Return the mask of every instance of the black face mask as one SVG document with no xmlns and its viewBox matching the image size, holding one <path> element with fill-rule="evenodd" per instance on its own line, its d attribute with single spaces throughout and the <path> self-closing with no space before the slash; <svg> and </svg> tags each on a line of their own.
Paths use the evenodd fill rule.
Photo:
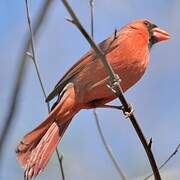
<svg viewBox="0 0 180 180">
<path fill-rule="evenodd" d="M 152 33 L 153 28 L 156 28 L 158 26 L 154 24 L 153 24 L 146 20 L 145 22 L 144 20 L 144 23 L 146 26 L 148 30 L 149 34 L 149 48 L 151 48 L 153 44 L 157 43 L 158 42 L 154 36 L 153 35 L 153 31 Z"/>
</svg>

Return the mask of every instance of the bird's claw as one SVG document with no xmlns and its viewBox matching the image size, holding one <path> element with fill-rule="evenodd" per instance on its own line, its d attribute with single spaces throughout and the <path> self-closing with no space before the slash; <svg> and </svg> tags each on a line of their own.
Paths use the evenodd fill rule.
<svg viewBox="0 0 180 180">
<path fill-rule="evenodd" d="M 128 118 L 133 114 L 134 110 L 133 106 L 131 105 L 133 104 L 129 104 L 128 109 L 129 110 L 125 110 L 124 106 L 121 107 L 121 109 L 123 112 L 123 113 L 126 117 L 127 118 Z"/>
</svg>

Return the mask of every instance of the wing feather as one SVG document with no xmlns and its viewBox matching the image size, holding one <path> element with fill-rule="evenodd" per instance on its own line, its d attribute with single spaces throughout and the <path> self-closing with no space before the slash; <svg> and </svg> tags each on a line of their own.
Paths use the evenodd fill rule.
<svg viewBox="0 0 180 180">
<path fill-rule="evenodd" d="M 77 75 L 82 71 L 82 69 L 86 67 L 86 66 L 89 62 L 97 59 L 97 57 L 93 50 L 91 50 L 85 54 L 79 61 L 72 66 L 56 85 L 54 89 L 48 96 L 46 99 L 46 102 L 48 102 L 56 96 L 63 90 L 64 86 L 68 83 Z M 113 36 L 109 38 L 100 43 L 99 46 L 104 53 L 107 54 L 113 50 L 118 46 L 117 40 Z M 113 44 L 112 42 L 113 40 Z"/>
</svg>

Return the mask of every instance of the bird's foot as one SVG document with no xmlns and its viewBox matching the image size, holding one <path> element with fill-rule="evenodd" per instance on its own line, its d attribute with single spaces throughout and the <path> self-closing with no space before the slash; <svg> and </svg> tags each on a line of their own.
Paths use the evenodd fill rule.
<svg viewBox="0 0 180 180">
<path fill-rule="evenodd" d="M 128 117 L 132 116 L 133 112 L 134 112 L 134 108 L 133 108 L 132 104 L 129 104 L 127 109 L 124 108 L 124 106 L 121 106 L 121 111 L 122 109 L 123 113 L 126 117 L 126 118 L 130 118 Z"/>
</svg>

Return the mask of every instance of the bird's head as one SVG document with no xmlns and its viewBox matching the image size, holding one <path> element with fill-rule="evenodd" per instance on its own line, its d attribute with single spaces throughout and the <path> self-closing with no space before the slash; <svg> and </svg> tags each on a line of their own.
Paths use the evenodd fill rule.
<svg viewBox="0 0 180 180">
<path fill-rule="evenodd" d="M 158 27 L 158 26 L 148 20 L 144 19 L 142 20 L 138 20 L 133 22 L 129 24 L 128 25 L 129 28 L 137 30 L 142 33 L 147 34 L 149 42 L 149 47 L 151 48 L 153 44 L 154 44 L 161 41 L 168 40 L 170 37 L 170 35 L 165 31 L 159 28 Z"/>
</svg>

